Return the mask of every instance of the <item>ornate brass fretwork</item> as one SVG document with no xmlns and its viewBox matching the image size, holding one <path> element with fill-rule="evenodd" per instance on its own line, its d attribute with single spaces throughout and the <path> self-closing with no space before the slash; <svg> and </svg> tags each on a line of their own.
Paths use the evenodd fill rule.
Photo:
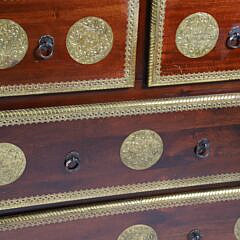
<svg viewBox="0 0 240 240">
<path fill-rule="evenodd" d="M 125 61 L 123 73 L 123 77 L 115 78 L 94 79 L 88 80 L 82 80 L 74 79 L 68 82 L 46 83 L 17 84 L 15 85 L 0 86 L 0 97 L 12 96 L 31 95 L 35 94 L 58 93 L 95 90 L 113 89 L 133 87 L 135 82 L 135 73 L 136 57 L 137 37 L 138 27 L 139 5 L 139 0 L 126 0 L 128 7 L 127 15 L 128 19 L 126 29 L 126 38 L 125 57 Z"/>
<path fill-rule="evenodd" d="M 149 226 L 145 225 L 134 225 L 124 230 L 120 235 L 117 240 L 140 240 L 138 239 L 145 240 L 158 240 L 157 234 L 153 228 Z"/>
<path fill-rule="evenodd" d="M 120 154 L 122 162 L 128 167 L 134 170 L 143 170 L 147 169 L 151 167 L 159 161 L 162 155 L 163 151 L 163 142 L 160 136 L 155 132 L 151 130 L 141 130 L 131 134 L 126 138 L 121 147 Z"/>
<path fill-rule="evenodd" d="M 0 231 L 7 231 L 24 228 L 40 226 L 41 225 L 54 224 L 85 219 L 116 215 L 129 214 L 147 211 L 161 209 L 188 206 L 194 206 L 202 204 L 207 204 L 227 201 L 240 200 L 240 188 L 232 188 L 234 189 L 216 190 L 201 192 L 196 192 L 174 195 L 170 195 L 159 197 L 140 198 L 136 199 L 121 201 L 82 206 L 78 206 L 58 209 L 27 213 L 15 216 L 0 217 Z"/>
<path fill-rule="evenodd" d="M 219 35 L 219 27 L 217 22 L 214 17 L 207 13 L 199 12 L 189 16 L 182 21 L 177 30 L 176 35 L 176 44 L 179 51 L 185 56 L 191 58 L 199 58 L 204 56 L 208 54 L 215 46 L 217 42 Z"/>
<path fill-rule="evenodd" d="M 20 148 L 15 145 L 8 143 L 0 143 L 0 186 L 6 185 L 15 182 L 23 173 L 25 169 L 26 165 L 26 158 L 23 152 Z"/>
<path fill-rule="evenodd" d="M 0 19 L 0 69 L 3 69 L 10 68 L 21 62 L 25 55 L 28 49 L 28 39 L 27 34 L 23 28 L 17 23 L 11 20 L 7 19 Z M 0 94 L 1 96 L 1 92 L 0 90 Z"/>
<path fill-rule="evenodd" d="M 238 80 L 240 77 L 240 70 L 231 70 L 212 72 L 190 73 L 182 74 L 166 75 L 162 75 L 162 59 L 163 49 L 164 33 L 166 12 L 166 8 L 167 2 L 172 0 L 153 0 L 152 7 L 151 33 L 149 69 L 149 87 L 171 85 L 184 84 L 204 82 L 211 82 L 233 80 Z"/>
<path fill-rule="evenodd" d="M 113 34 L 111 26 L 107 22 L 100 18 L 94 17 L 87 17 L 82 19 L 81 19 L 72 26 L 69 31 L 67 36 L 66 45 L 69 53 L 72 58 L 77 62 L 83 64 L 93 64 L 98 62 L 104 59 L 110 52 L 112 48 L 113 44 Z"/>
</svg>

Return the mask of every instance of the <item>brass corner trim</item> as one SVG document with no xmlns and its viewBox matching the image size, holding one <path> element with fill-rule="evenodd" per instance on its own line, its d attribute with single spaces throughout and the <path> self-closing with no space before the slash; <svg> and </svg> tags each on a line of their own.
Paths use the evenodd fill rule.
<svg viewBox="0 0 240 240">
<path fill-rule="evenodd" d="M 163 86 L 167 86 L 181 84 L 188 84 L 210 82 L 236 80 L 240 79 L 240 70 L 235 70 L 219 71 L 211 72 L 193 73 L 185 74 L 167 75 L 165 76 L 161 75 L 162 54 L 163 48 L 164 34 L 165 16 L 166 12 L 167 0 L 153 0 L 152 7 L 152 15 L 151 24 L 150 41 L 149 64 L 149 74 L 148 83 L 149 87 Z"/>
<path fill-rule="evenodd" d="M 35 196 L 25 197 L 16 199 L 2 200 L 0 202 L 0 211 L 12 210 L 14 209 L 30 207 L 42 206 L 50 204 L 53 204 L 76 201 L 110 197 L 115 196 L 120 196 L 128 194 L 135 194 L 168 190 L 179 188 L 186 188 L 190 187 L 212 185 L 224 183 L 239 182 L 240 180 L 240 173 L 231 173 L 229 174 L 223 174 L 206 176 L 190 178 L 180 179 L 176 179 L 143 183 L 139 183 L 126 185 L 106 187 L 94 189 L 88 189 L 70 192 L 65 192 L 52 194 L 48 194 Z"/>
<path fill-rule="evenodd" d="M 31 124 L 35 124 L 57 122 L 78 120 L 95 119 L 117 117 L 122 117 L 144 115 L 184 111 L 189 111 L 205 109 L 214 109 L 234 107 L 240 107 L 240 93 L 230 93 L 228 94 L 223 94 L 199 96 L 184 97 L 178 98 L 160 99 L 146 100 L 117 102 L 111 103 L 89 104 L 70 106 L 64 106 L 44 108 L 14 110 L 0 111 L 0 127 L 20 125 Z"/>
<path fill-rule="evenodd" d="M 127 32 L 125 54 L 124 77 L 120 78 L 107 78 L 103 79 L 83 80 L 77 80 L 68 82 L 46 83 L 26 84 L 14 85 L 0 86 L 0 97 L 17 96 L 31 95 L 40 94 L 59 93 L 74 92 L 86 91 L 101 90 L 111 89 L 128 88 L 134 87 L 135 83 L 135 70 L 136 62 L 137 40 L 138 29 L 139 15 L 139 0 L 128 0 L 128 15 Z"/>
<path fill-rule="evenodd" d="M 155 210 L 169 208 L 174 208 L 188 206 L 194 206 L 213 203 L 240 200 L 240 188 L 231 188 L 233 189 L 216 190 L 188 193 L 176 195 L 169 195 L 144 198 L 139 198 L 131 200 L 119 201 L 114 201 L 103 204 L 97 204 L 62 208 L 54 210 L 49 210 L 23 214 L 15 216 L 0 217 L 0 231 L 10 231 L 20 229 L 45 225 L 56 224 L 93 218 L 97 218 L 105 216 L 109 216 L 143 212 L 151 210 Z"/>
</svg>

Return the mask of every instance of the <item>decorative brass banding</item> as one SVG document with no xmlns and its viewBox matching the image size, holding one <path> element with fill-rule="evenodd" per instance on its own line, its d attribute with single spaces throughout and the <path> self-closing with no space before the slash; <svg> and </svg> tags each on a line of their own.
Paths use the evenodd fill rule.
<svg viewBox="0 0 240 240">
<path fill-rule="evenodd" d="M 237 240 L 240 240 L 240 218 L 239 218 L 236 223 L 234 229 L 234 233 Z"/>
<path fill-rule="evenodd" d="M 147 169 L 151 167 L 159 161 L 162 155 L 163 151 L 163 142 L 160 136 L 155 132 L 151 130 L 140 130 L 129 135 L 124 141 L 121 147 L 120 154 L 121 159 L 124 164 L 128 167 L 134 170 L 143 170 Z"/>
<path fill-rule="evenodd" d="M 135 225 L 128 228 L 121 233 L 117 240 L 137 240 L 141 239 L 142 240 L 158 240 L 157 234 L 155 230 L 149 226 L 145 225 Z"/>
<path fill-rule="evenodd" d="M 189 58 L 199 58 L 204 56 L 208 54 L 216 45 L 217 41 L 219 37 L 219 27 L 217 22 L 214 17 L 207 13 L 199 12 L 189 16 L 182 21 L 179 26 L 176 33 L 176 44 L 179 51 L 185 56 Z"/>
<path fill-rule="evenodd" d="M 0 143 L 0 186 L 6 185 L 14 182 L 18 179 L 20 178 L 24 171 L 26 166 L 26 158 L 23 152 L 18 146 L 8 143 Z"/>
<path fill-rule="evenodd" d="M 224 202 L 240 200 L 240 188 L 227 188 L 229 189 L 216 190 L 212 190 L 201 192 L 194 192 L 171 195 L 167 195 L 144 198 L 139 198 L 127 200 L 116 201 L 112 201 L 105 203 L 82 205 L 76 205 L 72 207 L 67 207 L 55 209 L 51 209 L 40 211 L 28 212 L 12 216 L 4 216 L 0 218 L 0 232 L 4 231 L 8 231 L 53 224 L 60 224 L 67 222 L 110 216 L 114 216 L 126 214 L 131 214 L 161 209 L 160 210 L 168 208 L 174 208 L 188 206 L 196 206 L 204 204 L 212 204 L 220 202 Z"/>
<path fill-rule="evenodd" d="M 86 17 L 81 19 L 74 24 L 70 29 L 67 36 L 66 45 L 69 53 L 72 58 L 77 62 L 83 64 L 93 64 L 98 62 L 106 58 L 110 52 L 112 48 L 113 44 L 113 34 L 111 26 L 104 20 L 100 18 L 96 17 Z"/>
<path fill-rule="evenodd" d="M 0 19 L 0 69 L 5 69 L 13 67 L 20 62 L 21 62 L 24 57 L 25 56 L 28 49 L 28 39 L 27 34 L 23 28 L 17 23 L 11 20 L 5 19 Z"/>
</svg>

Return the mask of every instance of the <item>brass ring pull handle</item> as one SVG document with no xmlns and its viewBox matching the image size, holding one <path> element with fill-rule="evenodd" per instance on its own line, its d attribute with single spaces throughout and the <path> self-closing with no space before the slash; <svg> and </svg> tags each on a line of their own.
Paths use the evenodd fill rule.
<svg viewBox="0 0 240 240">
<path fill-rule="evenodd" d="M 68 154 L 65 159 L 65 168 L 68 172 L 72 172 L 77 171 L 80 169 L 80 156 L 78 152 L 72 152 Z"/>
<path fill-rule="evenodd" d="M 198 158 L 207 158 L 209 156 L 210 152 L 210 144 L 208 139 L 204 139 L 200 140 L 195 148 L 195 153 Z"/>
<path fill-rule="evenodd" d="M 46 36 L 42 36 L 39 41 L 39 45 L 36 51 L 36 55 L 39 59 L 46 60 L 50 59 L 53 56 L 54 52 L 54 39 L 53 37 L 49 35 L 44 35 Z"/>
<path fill-rule="evenodd" d="M 196 230 L 192 230 L 188 235 L 188 238 L 186 239 L 191 240 L 202 240 L 202 236 L 200 231 L 198 229 L 194 229 Z"/>
<path fill-rule="evenodd" d="M 236 49 L 240 48 L 240 28 L 238 25 L 237 27 L 233 27 L 231 31 L 230 30 L 229 35 L 227 41 L 227 47 L 231 49 Z"/>
</svg>

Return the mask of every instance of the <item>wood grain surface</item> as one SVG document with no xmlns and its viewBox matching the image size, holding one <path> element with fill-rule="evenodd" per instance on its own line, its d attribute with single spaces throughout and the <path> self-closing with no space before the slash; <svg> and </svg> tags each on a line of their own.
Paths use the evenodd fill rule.
<svg viewBox="0 0 240 240">
<path fill-rule="evenodd" d="M 135 88 L 104 91 L 86 92 L 76 93 L 58 94 L 37 96 L 1 98 L 0 103 L 0 110 L 9 109 L 13 109 L 35 107 L 66 105 L 103 102 L 128 100 L 157 98 L 174 97 L 198 95 L 206 94 L 221 93 L 236 92 L 240 91 L 240 86 L 239 81 L 235 81 L 225 82 L 183 85 L 166 87 L 147 88 L 148 64 L 149 36 L 150 28 L 151 6 L 151 1 L 145 0 L 140 0 L 140 14 L 138 38 L 138 43 L 136 73 L 136 84 Z M 190 4 L 189 4 L 183 13 L 174 13 L 177 14 L 183 14 L 184 16 L 191 12 L 193 13 L 200 10 Z M 226 26 L 225 31 L 232 25 L 229 17 L 223 17 Z M 218 9 L 218 4 L 226 4 L 226 1 L 212 1 L 213 8 Z M 6 12 L 7 11 L 3 6 L 10 5 L 17 2 L 2 2 L 1 10 Z M 234 10 L 236 2 L 234 4 L 227 8 L 229 13 L 231 7 L 234 13 L 233 17 L 238 14 Z M 236 52 L 231 54 L 235 59 L 237 56 L 238 49 Z M 38 5 L 36 2 L 34 5 L 36 10 Z M 95 1 L 97 6 L 100 2 Z M 238 22 L 234 22 L 233 24 L 238 24 Z M 19 1 L 18 6 L 22 1 Z"/>
<path fill-rule="evenodd" d="M 24 1 L 0 1 L 0 19 L 10 19 L 20 24 L 26 30 L 29 40 L 29 48 L 27 54 L 21 63 L 12 68 L 0 71 L 0 86 L 30 84 L 43 83 L 66 82 L 84 80 L 91 80 L 111 78 L 119 78 L 124 77 L 125 52 L 128 18 L 128 0 L 101 0 L 100 2 L 95 0 L 80 1 L 74 0 L 69 1 L 43 0 L 36 1 L 34 0 L 26 0 Z M 94 16 L 104 19 L 112 27 L 114 38 L 114 43 L 111 53 L 103 60 L 96 64 L 86 65 L 80 64 L 74 61 L 67 52 L 66 43 L 66 36 L 71 26 L 77 21 L 87 16 Z M 52 35 L 55 39 L 55 48 L 53 57 L 49 60 L 43 61 L 35 57 L 35 51 L 38 46 L 39 38 L 44 35 Z"/>
<path fill-rule="evenodd" d="M 231 0 L 227 1 L 208 0 L 199 2 L 200 1 L 185 0 L 184 2 L 180 0 L 174 0 L 172 1 L 167 1 L 166 14 L 164 29 L 164 37 L 162 62 L 161 66 L 162 76 L 169 75 L 178 75 L 190 73 L 195 73 L 210 72 L 232 70 L 240 70 L 240 65 L 239 60 L 240 49 L 235 49 L 235 50 L 227 48 L 226 43 L 229 31 L 235 26 L 240 24 L 238 15 L 233 12 L 233 6 L 236 7 L 240 6 L 240 2 Z M 218 39 L 216 47 L 207 55 L 203 57 L 195 59 L 191 59 L 184 56 L 178 51 L 175 42 L 177 29 L 182 20 L 188 16 L 197 12 L 205 12 L 212 15 L 218 23 L 220 31 L 219 39 Z"/>
<path fill-rule="evenodd" d="M 160 114 L 144 116 L 88 120 L 43 124 L 9 127 L 2 127 L 0 141 L 16 144 L 23 150 L 27 158 L 27 167 L 22 177 L 15 183 L 0 187 L 0 200 L 4 200 L 29 196 L 106 187 L 175 179 L 189 178 L 219 174 L 240 172 L 239 159 L 240 150 L 238 146 L 240 140 L 239 113 L 237 108 L 211 111 L 188 112 L 184 114 L 180 113 Z M 135 171 L 127 168 L 120 160 L 120 147 L 125 138 L 133 132 L 142 129 L 151 129 L 160 134 L 164 143 L 164 153 L 160 161 L 150 169 L 142 171 Z M 80 152 L 81 166 L 78 172 L 68 173 L 64 167 L 64 161 L 67 154 L 72 151 Z M 200 159 L 195 156 L 194 149 L 198 141 L 204 138 L 208 138 L 211 144 L 210 155 L 207 159 Z"/>
</svg>

